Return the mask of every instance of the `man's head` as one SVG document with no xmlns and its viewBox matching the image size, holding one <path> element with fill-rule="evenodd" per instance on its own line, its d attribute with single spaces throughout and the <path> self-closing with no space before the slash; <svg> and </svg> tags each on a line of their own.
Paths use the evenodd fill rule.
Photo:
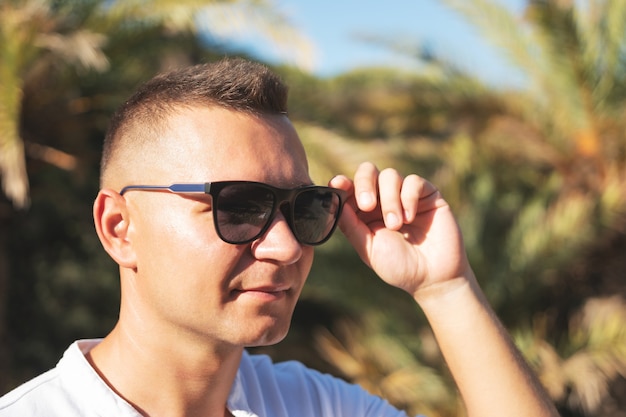
<svg viewBox="0 0 626 417">
<path fill-rule="evenodd" d="M 129 163 L 127 151 L 136 150 L 157 140 L 173 114 L 192 107 L 217 107 L 252 115 L 275 115 L 287 113 L 287 87 L 278 76 L 262 64 L 236 58 L 223 60 L 212 63 L 197 65 L 159 75 L 142 85 L 118 110 L 111 119 L 104 143 L 101 167 L 101 185 L 105 185 L 110 176 L 111 166 Z"/>
<path fill-rule="evenodd" d="M 254 181 L 280 188 L 292 188 L 311 184 L 305 152 L 296 132 L 285 113 L 286 89 L 278 78 L 261 65 L 238 60 L 228 60 L 213 64 L 198 66 L 157 77 L 143 86 L 114 117 L 105 147 L 102 171 L 102 188 L 94 205 L 96 228 L 105 249 L 120 266 L 122 282 L 122 307 L 119 320 L 145 337 L 157 337 L 165 342 L 204 338 L 223 343 L 246 346 L 273 343 L 285 336 L 296 301 L 312 264 L 313 248 L 297 241 L 286 220 L 286 213 L 279 210 L 263 234 L 244 244 L 229 244 L 220 238 L 214 225 L 214 202 L 208 194 L 177 194 L 162 190 L 133 189 L 120 196 L 123 187 L 140 184 L 162 185 L 224 181 Z"/>
</svg>

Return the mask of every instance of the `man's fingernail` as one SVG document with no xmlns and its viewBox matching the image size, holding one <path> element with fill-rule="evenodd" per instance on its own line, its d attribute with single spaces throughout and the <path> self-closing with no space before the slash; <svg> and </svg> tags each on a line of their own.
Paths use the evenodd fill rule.
<svg viewBox="0 0 626 417">
<path fill-rule="evenodd" d="M 361 192 L 359 196 L 359 201 L 360 205 L 369 206 L 373 204 L 373 199 L 371 193 L 367 192 Z"/>
<path fill-rule="evenodd" d="M 386 223 L 387 227 L 394 227 L 398 225 L 399 221 L 399 220 L 396 214 L 392 212 L 391 212 L 386 215 Z"/>
</svg>

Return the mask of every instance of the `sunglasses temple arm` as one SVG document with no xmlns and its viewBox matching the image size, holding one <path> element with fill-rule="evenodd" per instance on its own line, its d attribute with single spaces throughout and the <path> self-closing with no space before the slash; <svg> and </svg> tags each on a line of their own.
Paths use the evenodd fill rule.
<svg viewBox="0 0 626 417">
<path fill-rule="evenodd" d="M 201 183 L 201 184 L 196 183 L 194 184 L 173 184 L 169 186 L 141 185 L 133 185 L 124 187 L 120 192 L 121 195 L 131 190 L 166 190 L 175 193 L 204 193 L 208 191 L 210 184 Z"/>
<path fill-rule="evenodd" d="M 173 184 L 166 188 L 172 192 L 183 193 L 204 193 L 209 191 L 209 187 L 210 183 L 209 184 L 203 183 L 193 183 L 191 184 Z"/>
</svg>

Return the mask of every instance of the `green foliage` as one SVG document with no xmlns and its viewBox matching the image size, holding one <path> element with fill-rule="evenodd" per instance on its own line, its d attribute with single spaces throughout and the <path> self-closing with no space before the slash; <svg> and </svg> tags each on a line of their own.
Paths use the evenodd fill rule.
<svg viewBox="0 0 626 417">
<path fill-rule="evenodd" d="M 626 303 L 619 295 L 603 298 L 593 298 L 586 301 L 583 307 L 572 316 L 568 329 L 568 342 L 557 348 L 546 342 L 551 339 L 545 321 L 538 317 L 533 328 L 521 330 L 517 336 L 517 342 L 537 371 L 543 383 L 553 398 L 575 409 L 580 408 L 589 412 L 600 408 L 603 402 L 616 406 L 615 400 L 610 398 L 610 381 L 626 372 Z"/>
<path fill-rule="evenodd" d="M 624 324 L 626 225 L 625 52 L 626 6 L 621 0 L 569 1 L 530 1 L 523 21 L 491 0 L 444 0 L 482 30 L 527 77 L 527 88 L 514 91 L 491 90 L 431 52 L 418 54 L 426 67 L 418 74 L 371 68 L 323 80 L 290 66 L 277 69 L 291 86 L 290 110 L 311 160 L 311 173 L 316 182 L 325 183 L 336 173 L 350 174 L 363 159 L 427 176 L 440 187 L 459 219 L 472 265 L 495 307 L 564 414 L 568 416 L 608 416 L 624 405 Z M 47 2 L 2 2 L 0 20 L 12 13 L 34 13 L 34 4 L 46 5 L 33 20 L 39 27 L 0 24 L 0 54 L 0 133 L 3 146 L 18 144 L 13 153 L 0 151 L 0 165 L 22 158 L 19 148 L 24 142 L 32 200 L 30 211 L 16 212 L 8 199 L 0 201 L 0 338 L 0 390 L 5 390 L 54 364 L 63 349 L 75 338 L 103 336 L 116 320 L 118 291 L 116 268 L 100 248 L 91 222 L 91 202 L 97 190 L 100 143 L 109 115 L 137 84 L 163 68 L 213 59 L 225 53 L 219 44 L 197 38 L 188 24 L 201 2 L 159 1 L 151 15 L 135 1 L 62 0 Z M 262 349 L 278 359 L 292 358 L 361 383 L 405 409 L 439 417 L 463 415 L 461 404 L 424 318 L 408 295 L 384 285 L 360 261 L 340 234 L 317 250 L 317 258 L 287 339 L 279 346 Z M 43 39 L 22 50 L 15 42 L 44 34 Z M 94 61 L 65 53 L 82 45 Z"/>
<path fill-rule="evenodd" d="M 292 118 L 327 127 L 346 136 L 367 140 L 376 139 L 389 140 L 394 138 L 421 135 L 446 137 L 452 128 L 471 119 L 473 123 L 480 123 L 482 115 L 491 114 L 501 107 L 499 98 L 472 79 L 462 76 L 450 79 L 445 71 L 425 76 L 386 69 L 369 69 L 357 70 L 329 79 L 318 79 L 294 69 L 281 68 L 282 75 L 291 87 L 290 109 Z"/>
<path fill-rule="evenodd" d="M 247 1 L 207 0 L 153 0 L 148 2 L 141 0 L 108 1 L 104 0 L 27 0 L 0 4 L 0 128 L 0 173 L 3 191 L 19 209 L 28 206 L 28 179 L 25 166 L 23 139 L 19 131 L 19 115 L 24 89 L 42 77 L 47 77 L 50 71 L 66 71 L 70 66 L 84 75 L 91 71 L 101 74 L 112 68 L 110 60 L 117 56 L 129 70 L 151 69 L 148 73 L 191 62 L 200 58 L 201 54 L 191 55 L 184 44 L 198 45 L 196 37 L 203 27 L 203 21 L 209 18 L 211 9 L 226 4 L 233 12 L 229 17 L 211 20 L 210 30 L 216 32 L 227 30 L 232 36 L 235 22 L 240 29 L 256 26 L 279 46 L 286 38 L 294 48 L 306 49 L 308 45 L 280 14 L 276 13 L 266 0 Z M 137 71 L 139 81 L 147 78 L 144 71 Z M 263 17 L 262 22 L 272 21 L 272 25 L 260 25 L 259 16 Z M 140 58 L 149 58 L 148 62 L 141 62 Z M 149 61 L 158 65 L 148 66 Z"/>
<path fill-rule="evenodd" d="M 376 155 L 375 160 L 399 164 L 407 171 L 417 171 L 431 178 L 440 187 L 459 218 L 472 264 L 497 311 L 511 329 L 527 329 L 524 334 L 535 342 L 519 344 L 537 368 L 565 415 L 610 415 L 619 405 L 619 387 L 623 387 L 623 310 L 607 307 L 617 302 L 609 295 L 625 295 L 622 259 L 626 211 L 625 174 L 624 75 L 624 2 L 598 1 L 585 6 L 572 2 L 540 1 L 530 2 L 523 23 L 493 1 L 446 1 L 479 27 L 527 75 L 528 89 L 506 92 L 490 92 L 455 71 L 441 71 L 438 78 L 386 73 L 377 70 L 357 72 L 326 81 L 321 85 L 335 113 L 346 117 L 329 118 L 329 129 L 362 138 L 352 153 Z M 582 325 L 580 308 L 591 305 L 605 308 L 608 324 Z M 340 285 L 325 280 L 326 293 L 333 294 L 337 288 L 364 286 L 365 277 L 346 275 Z M 329 144 L 324 160 L 351 159 L 341 145 L 347 141 L 338 137 Z M 384 129 L 381 120 L 409 114 L 415 125 L 397 124 L 398 129 Z M 424 114 L 442 111 L 445 129 L 438 131 Z M 379 309 L 373 295 L 361 294 L 372 304 L 368 312 Z M 545 354 L 543 362 L 534 360 L 539 345 Z M 541 330 L 529 324 L 541 318 L 545 326 Z M 409 319 L 401 313 L 393 316 L 396 324 Z M 339 290 L 335 302 L 349 295 Z M 430 56 L 437 65 L 446 65 L 443 60 Z M 423 333 L 413 328 L 415 338 Z"/>
</svg>

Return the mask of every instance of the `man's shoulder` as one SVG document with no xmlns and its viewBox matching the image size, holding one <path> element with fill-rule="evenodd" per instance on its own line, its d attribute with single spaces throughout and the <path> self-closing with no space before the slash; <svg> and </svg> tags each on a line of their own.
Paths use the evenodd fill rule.
<svg viewBox="0 0 626 417">
<path fill-rule="evenodd" d="M 53 399 L 58 399 L 62 390 L 57 369 L 54 368 L 28 381 L 17 387 L 0 398 L 0 416 L 32 415 L 38 408 L 43 408 L 47 402 Z"/>
<path fill-rule="evenodd" d="M 250 354 L 246 353 L 243 357 L 240 366 L 240 372 L 245 373 L 252 373 L 260 379 L 269 378 L 275 379 L 276 381 L 288 384 L 292 384 L 297 380 L 316 380 L 322 378 L 338 379 L 332 375 L 324 374 L 307 366 L 301 362 L 294 360 L 275 362 L 270 356 L 263 354 Z"/>
<path fill-rule="evenodd" d="M 336 376 L 320 372 L 297 361 L 273 362 L 271 358 L 265 355 L 249 354 L 244 354 L 236 383 L 245 394 L 249 406 L 258 397 L 260 404 L 253 405 L 261 410 L 270 402 L 280 403 L 280 409 L 287 410 L 286 415 L 293 415 L 297 413 L 308 416 L 331 415 L 335 416 L 358 415 L 367 416 L 372 415 L 397 417 L 406 415 L 392 407 L 385 401 L 379 397 L 369 393 L 360 386 L 346 381 Z"/>
<path fill-rule="evenodd" d="M 88 362 L 83 354 L 96 344 L 99 340 L 85 340 L 75 342 L 70 345 L 54 368 L 21 385 L 0 398 L 0 417 L 63 417 L 78 416 L 83 417 L 99 415 L 138 416 L 133 408 L 108 387 Z"/>
</svg>

